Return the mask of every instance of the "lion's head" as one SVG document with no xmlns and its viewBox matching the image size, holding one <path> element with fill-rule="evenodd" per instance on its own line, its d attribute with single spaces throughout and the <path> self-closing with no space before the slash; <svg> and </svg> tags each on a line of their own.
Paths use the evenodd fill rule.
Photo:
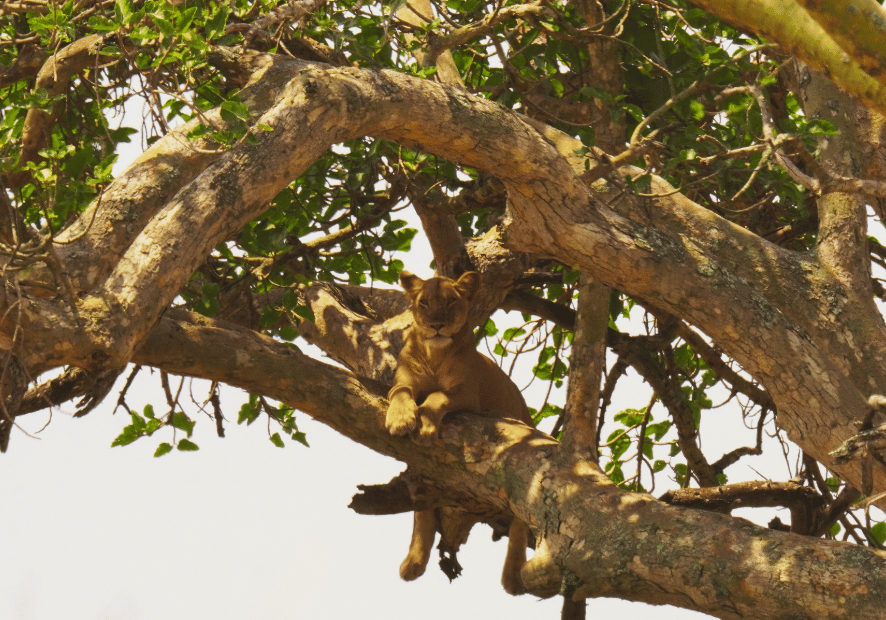
<svg viewBox="0 0 886 620">
<path fill-rule="evenodd" d="M 411 300 L 411 307 L 417 332 L 421 337 L 432 343 L 443 345 L 448 343 L 452 337 L 461 330 L 467 319 L 471 302 L 480 285 L 480 275 L 475 272 L 466 272 L 457 281 L 444 277 L 434 277 L 424 280 L 407 271 L 400 273 L 400 282 Z"/>
</svg>

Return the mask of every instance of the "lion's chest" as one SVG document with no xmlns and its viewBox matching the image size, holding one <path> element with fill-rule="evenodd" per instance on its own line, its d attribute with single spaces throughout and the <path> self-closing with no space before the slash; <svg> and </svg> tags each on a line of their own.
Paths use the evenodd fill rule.
<svg viewBox="0 0 886 620">
<path fill-rule="evenodd" d="M 467 387 L 472 383 L 467 375 L 472 364 L 471 355 L 478 355 L 475 350 L 443 350 L 431 348 L 427 348 L 424 352 L 421 371 L 424 379 L 416 396 L 416 401 L 420 402 L 431 393 L 440 391 L 449 393 L 463 389 L 471 389 Z"/>
</svg>

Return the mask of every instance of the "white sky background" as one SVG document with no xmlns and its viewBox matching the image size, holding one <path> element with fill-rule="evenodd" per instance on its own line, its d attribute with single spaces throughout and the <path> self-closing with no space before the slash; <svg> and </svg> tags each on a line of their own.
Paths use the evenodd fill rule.
<svg viewBox="0 0 886 620">
<path fill-rule="evenodd" d="M 436 550 L 425 575 L 413 583 L 401 582 L 397 569 L 407 550 L 412 524 L 411 514 L 377 517 L 361 516 L 346 508 L 358 484 L 385 483 L 405 466 L 342 437 L 301 413 L 297 419 L 312 448 L 288 441 L 285 450 L 272 446 L 262 417 L 248 429 L 235 425 L 237 412 L 247 395 L 229 387 L 222 395 L 228 437 L 217 439 L 213 422 L 199 413 L 194 438 L 201 450 L 152 458 L 156 446 L 170 437 L 165 431 L 119 449 L 109 445 L 130 421 L 122 410 L 110 416 L 118 391 L 84 419 L 72 419 L 73 403 L 53 411 L 51 424 L 33 439 L 14 429 L 8 451 L 0 460 L 0 620 L 194 619 L 373 618 L 382 612 L 387 620 L 505 617 L 513 619 L 558 619 L 562 598 L 540 601 L 528 595 L 511 598 L 498 584 L 507 542 L 491 543 L 489 527 L 478 525 L 458 555 L 464 574 L 450 584 L 436 565 Z M 745 430 L 734 407 L 722 409 L 716 437 L 710 434 L 712 412 L 705 414 L 704 448 L 712 460 L 739 445 L 753 445 L 753 432 Z M 667 620 L 707 617 L 677 608 L 648 606 L 611 599 L 589 600 L 589 617 L 627 615 Z M 139 411 L 149 401 L 162 414 L 165 401 L 157 376 L 144 369 L 126 398 L 129 406 Z M 777 449 L 764 460 L 749 457 L 727 471 L 732 482 L 756 477 L 752 467 L 782 480 L 789 475 Z M 628 407 L 641 408 L 648 402 L 648 386 L 629 388 L 621 383 L 606 417 Z M 408 269 L 428 278 L 430 252 L 420 232 L 412 252 L 402 257 Z M 44 411 L 18 419 L 29 432 L 36 433 L 49 417 Z M 530 406 L 539 407 L 544 397 L 541 385 L 525 393 Z M 742 515 L 764 524 L 772 515 L 742 511 Z M 195 381 L 194 396 L 202 402 L 207 390 Z M 127 165 L 141 150 L 136 142 L 126 161 Z M 410 209 L 399 215 L 414 218 Z"/>
</svg>

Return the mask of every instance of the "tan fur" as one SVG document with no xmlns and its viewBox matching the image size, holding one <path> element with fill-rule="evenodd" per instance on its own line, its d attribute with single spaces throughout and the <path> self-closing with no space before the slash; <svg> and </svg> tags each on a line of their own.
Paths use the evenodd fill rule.
<svg viewBox="0 0 886 620">
<path fill-rule="evenodd" d="M 424 280 L 404 270 L 399 279 L 410 298 L 414 322 L 398 361 L 394 385 L 388 395 L 390 402 L 386 417 L 386 426 L 393 436 L 415 432 L 421 441 L 435 438 L 443 416 L 450 411 L 466 410 L 478 414 L 513 418 L 532 425 L 531 418 L 521 393 L 507 375 L 491 360 L 475 350 L 472 330 L 466 322 L 471 302 L 480 285 L 479 273 L 467 272 L 456 281 L 448 278 L 436 277 Z M 424 573 L 433 545 L 437 522 L 434 509 L 416 513 L 410 549 L 400 568 L 401 578 L 411 581 Z M 504 589 L 513 595 L 525 592 L 520 577 L 520 571 L 525 562 L 529 527 L 515 518 L 510 529 L 508 551 L 502 578 Z"/>
</svg>

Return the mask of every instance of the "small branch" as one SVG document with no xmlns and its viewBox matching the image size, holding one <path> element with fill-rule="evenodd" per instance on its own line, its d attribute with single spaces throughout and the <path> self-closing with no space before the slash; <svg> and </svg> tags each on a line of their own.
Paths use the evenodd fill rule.
<svg viewBox="0 0 886 620">
<path fill-rule="evenodd" d="M 257 19 L 249 26 L 244 38 L 245 47 L 251 47 L 256 38 L 270 38 L 270 31 L 277 28 L 279 24 L 285 21 L 297 22 L 305 16 L 318 10 L 328 0 L 290 0 L 289 2 L 272 10 L 266 15 Z M 247 24 L 236 24 L 227 27 L 226 34 L 240 30 Z"/>
<path fill-rule="evenodd" d="M 507 20 L 525 18 L 537 19 L 541 17 L 557 15 L 553 10 L 538 2 L 509 6 L 493 12 L 477 22 L 457 28 L 447 34 L 437 35 L 433 38 L 430 48 L 430 55 L 432 62 L 442 53 L 465 44 L 472 39 L 488 34 L 498 24 Z"/>
<path fill-rule="evenodd" d="M 669 504 L 728 514 L 737 508 L 758 507 L 788 507 L 791 511 L 791 532 L 811 535 L 810 525 L 821 510 L 826 500 L 812 488 L 792 483 L 766 482 L 746 482 L 708 488 L 679 489 L 666 492 L 660 499 Z"/>
<path fill-rule="evenodd" d="M 634 368 L 650 385 L 665 405 L 673 418 L 678 434 L 678 441 L 689 466 L 697 477 L 701 486 L 709 487 L 718 485 L 716 472 L 710 465 L 697 443 L 697 432 L 692 414 L 679 388 L 661 365 L 655 352 L 664 345 L 657 337 L 633 337 L 609 331 L 615 342 L 612 347 L 615 352 Z"/>
<path fill-rule="evenodd" d="M 680 322 L 677 327 L 677 333 L 705 362 L 718 376 L 732 386 L 733 391 L 744 395 L 762 407 L 774 411 L 775 406 L 769 394 L 752 382 L 746 379 L 733 369 L 722 359 L 721 354 L 702 337 L 684 322 Z"/>
<path fill-rule="evenodd" d="M 522 291 L 511 291 L 499 307 L 507 312 L 516 311 L 534 315 L 551 322 L 570 331 L 574 329 L 576 312 L 568 307 Z"/>
<path fill-rule="evenodd" d="M 218 383 L 214 382 L 210 389 L 211 389 L 211 393 L 209 399 L 213 409 L 213 415 L 216 425 L 217 436 L 220 438 L 225 438 L 224 419 L 220 402 L 218 387 Z"/>
<path fill-rule="evenodd" d="M 711 466 L 716 471 L 721 472 L 745 456 L 758 455 L 762 455 L 762 440 L 763 428 L 766 417 L 767 410 L 765 408 L 761 413 L 757 426 L 756 433 L 756 444 L 754 448 L 746 447 L 737 448 L 725 454 Z"/>
<path fill-rule="evenodd" d="M 841 519 L 846 513 L 861 496 L 860 492 L 851 485 L 846 485 L 834 500 L 821 515 L 817 526 L 810 534 L 814 536 L 821 536 L 829 532 L 834 523 Z"/>
<path fill-rule="evenodd" d="M 23 415 L 59 405 L 65 402 L 85 395 L 91 385 L 90 374 L 84 369 L 70 366 L 64 373 L 28 390 L 22 400 L 17 415 Z"/>
</svg>

